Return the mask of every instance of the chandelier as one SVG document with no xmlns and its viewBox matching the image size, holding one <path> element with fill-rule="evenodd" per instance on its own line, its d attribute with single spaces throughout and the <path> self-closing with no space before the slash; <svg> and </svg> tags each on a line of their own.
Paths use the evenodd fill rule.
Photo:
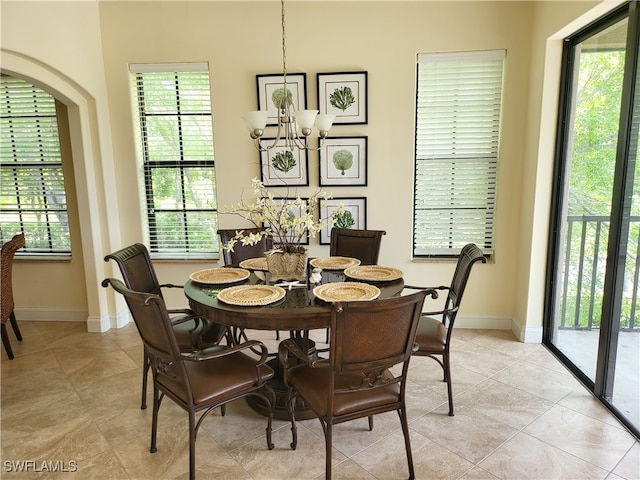
<svg viewBox="0 0 640 480">
<path fill-rule="evenodd" d="M 302 110 L 292 111 L 292 96 L 287 86 L 285 15 L 285 1 L 281 0 L 282 52 L 283 76 L 283 93 L 278 108 L 276 136 L 272 143 L 267 145 L 261 140 L 268 120 L 268 112 L 263 110 L 251 111 L 244 114 L 243 119 L 256 148 L 260 151 L 268 151 L 276 146 L 285 148 L 291 151 L 295 149 L 304 150 L 319 150 L 323 141 L 327 136 L 336 115 L 326 114 L 318 114 L 318 110 Z M 314 123 L 319 132 L 320 142 L 318 148 L 314 149 L 309 146 L 308 139 L 312 132 Z"/>
</svg>

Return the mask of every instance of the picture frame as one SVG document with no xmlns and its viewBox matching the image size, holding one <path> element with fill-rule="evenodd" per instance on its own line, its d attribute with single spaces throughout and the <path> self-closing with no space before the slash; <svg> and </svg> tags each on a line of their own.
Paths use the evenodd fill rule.
<svg viewBox="0 0 640 480">
<path fill-rule="evenodd" d="M 291 201 L 295 201 L 297 199 L 294 197 L 274 197 L 274 201 L 282 203 L 283 202 Z M 304 207 L 300 207 L 297 209 L 291 209 L 291 211 L 295 217 L 301 217 L 303 213 Z M 300 245 L 309 245 L 309 237 L 308 232 L 305 232 L 300 241 Z M 301 200 L 305 203 L 307 212 L 309 205 L 309 198 L 301 197 Z M 263 227 L 267 227 L 264 224 Z"/>
<path fill-rule="evenodd" d="M 336 197 L 329 199 L 320 201 L 320 218 L 328 218 L 334 210 L 336 210 L 342 203 L 345 209 L 352 218 L 353 223 L 350 227 L 343 224 L 337 223 L 333 226 L 341 228 L 367 229 L 366 216 L 366 207 L 367 201 L 366 197 Z M 320 232 L 320 245 L 326 245 L 330 244 L 332 225 L 325 225 Z"/>
<path fill-rule="evenodd" d="M 257 88 L 258 110 L 268 111 L 267 126 L 273 126 L 278 124 L 278 109 L 273 101 L 273 95 L 275 91 L 284 87 L 284 76 L 281 74 L 260 74 L 256 76 Z M 292 93 L 292 102 L 291 111 L 307 108 L 306 91 L 306 73 L 293 73 L 286 76 L 287 82 L 287 89 Z"/>
<path fill-rule="evenodd" d="M 368 74 L 365 70 L 360 72 L 345 72 L 317 73 L 317 85 L 318 107 L 320 114 L 336 114 L 333 124 L 367 124 L 368 119 L 367 104 L 367 86 Z"/>
<path fill-rule="evenodd" d="M 319 151 L 319 186 L 367 186 L 367 162 L 368 136 L 355 136 L 353 137 L 328 137 L 320 143 L 321 147 Z"/>
<path fill-rule="evenodd" d="M 285 143 L 285 139 L 280 139 L 278 143 L 272 148 L 266 151 L 260 151 L 261 179 L 264 186 L 273 187 L 298 186 L 309 186 L 307 150 L 303 150 L 295 149 L 293 152 L 286 147 Z M 264 138 L 263 143 L 269 145 L 276 140 L 275 138 Z"/>
</svg>

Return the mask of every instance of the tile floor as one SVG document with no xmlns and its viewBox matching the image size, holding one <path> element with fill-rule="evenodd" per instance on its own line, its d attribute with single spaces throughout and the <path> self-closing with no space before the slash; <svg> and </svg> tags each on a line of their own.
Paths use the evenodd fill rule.
<svg viewBox="0 0 640 480">
<path fill-rule="evenodd" d="M 447 416 L 446 391 L 438 365 L 429 358 L 412 358 L 408 404 L 413 452 L 417 479 L 640 479 L 640 443 L 607 412 L 541 344 L 521 344 L 508 331 L 456 330 L 454 337 L 453 372 L 456 416 Z M 21 322 L 24 340 L 20 345 L 9 332 L 17 358 L 10 362 L 1 351 L 1 478 L 168 479 L 188 477 L 187 415 L 167 399 L 160 410 L 157 454 L 149 454 L 151 410 L 139 410 L 142 347 L 133 324 L 103 334 L 87 333 L 83 323 Z M 225 418 L 216 411 L 205 420 L 197 441 L 198 479 L 315 479 L 324 477 L 324 440 L 318 420 L 300 421 L 298 449 L 291 451 L 289 423 L 274 421 L 274 451 L 267 450 L 264 436 L 265 420 L 240 400 L 229 405 Z M 408 475 L 400 425 L 395 412 L 377 416 L 374 430 L 369 433 L 366 420 L 346 423 L 335 428 L 333 479 L 402 479 Z M 273 332 L 252 332 L 274 349 L 277 344 Z M 315 340 L 322 343 L 325 331 L 318 331 Z"/>
</svg>

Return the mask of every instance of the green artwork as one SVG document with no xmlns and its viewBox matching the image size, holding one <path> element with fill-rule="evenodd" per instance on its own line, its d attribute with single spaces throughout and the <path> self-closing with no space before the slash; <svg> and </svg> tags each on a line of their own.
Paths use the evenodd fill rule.
<svg viewBox="0 0 640 480">
<path fill-rule="evenodd" d="M 329 99 L 331 105 L 343 111 L 343 112 L 355 103 L 355 98 L 352 91 L 350 87 L 345 86 L 340 88 L 335 89 L 330 95 Z"/>
<path fill-rule="evenodd" d="M 345 229 L 352 228 L 355 224 L 355 220 L 351 212 L 346 209 L 343 213 L 336 216 L 334 225 L 339 228 L 343 228 Z"/>
<path fill-rule="evenodd" d="M 272 164 L 275 169 L 284 173 L 288 172 L 295 167 L 296 163 L 292 152 L 288 150 L 276 153 L 272 160 Z"/>
<path fill-rule="evenodd" d="M 345 171 L 349 169 L 353 164 L 353 155 L 350 151 L 346 150 L 337 150 L 333 155 L 333 161 L 335 168 L 341 171 L 341 175 L 345 176 Z"/>
<path fill-rule="evenodd" d="M 277 109 L 284 109 L 288 105 L 289 107 L 293 106 L 293 97 L 292 93 L 288 88 L 286 91 L 286 106 L 285 103 L 285 88 L 278 88 L 273 91 L 272 96 L 272 101 L 274 105 Z"/>
</svg>

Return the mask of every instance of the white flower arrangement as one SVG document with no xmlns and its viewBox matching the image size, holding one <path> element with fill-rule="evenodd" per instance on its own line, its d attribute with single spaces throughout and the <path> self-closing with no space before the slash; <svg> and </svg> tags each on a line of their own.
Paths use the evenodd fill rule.
<svg viewBox="0 0 640 480">
<path fill-rule="evenodd" d="M 225 207 L 220 213 L 236 214 L 249 221 L 257 228 L 263 228 L 262 233 L 246 233 L 240 229 L 224 248 L 231 251 L 238 242 L 242 245 L 256 245 L 264 236 L 271 235 L 275 247 L 287 253 L 301 252 L 301 242 L 306 233 L 313 239 L 326 225 L 333 226 L 337 218 L 345 213 L 344 205 L 340 204 L 337 208 L 332 211 L 328 218 L 316 218 L 316 214 L 319 210 L 322 201 L 332 198 L 331 194 L 317 190 L 307 201 L 298 196 L 294 199 L 276 199 L 273 194 L 259 179 L 254 178 L 251 183 L 256 200 L 252 202 L 241 202 L 231 207 Z"/>
</svg>

